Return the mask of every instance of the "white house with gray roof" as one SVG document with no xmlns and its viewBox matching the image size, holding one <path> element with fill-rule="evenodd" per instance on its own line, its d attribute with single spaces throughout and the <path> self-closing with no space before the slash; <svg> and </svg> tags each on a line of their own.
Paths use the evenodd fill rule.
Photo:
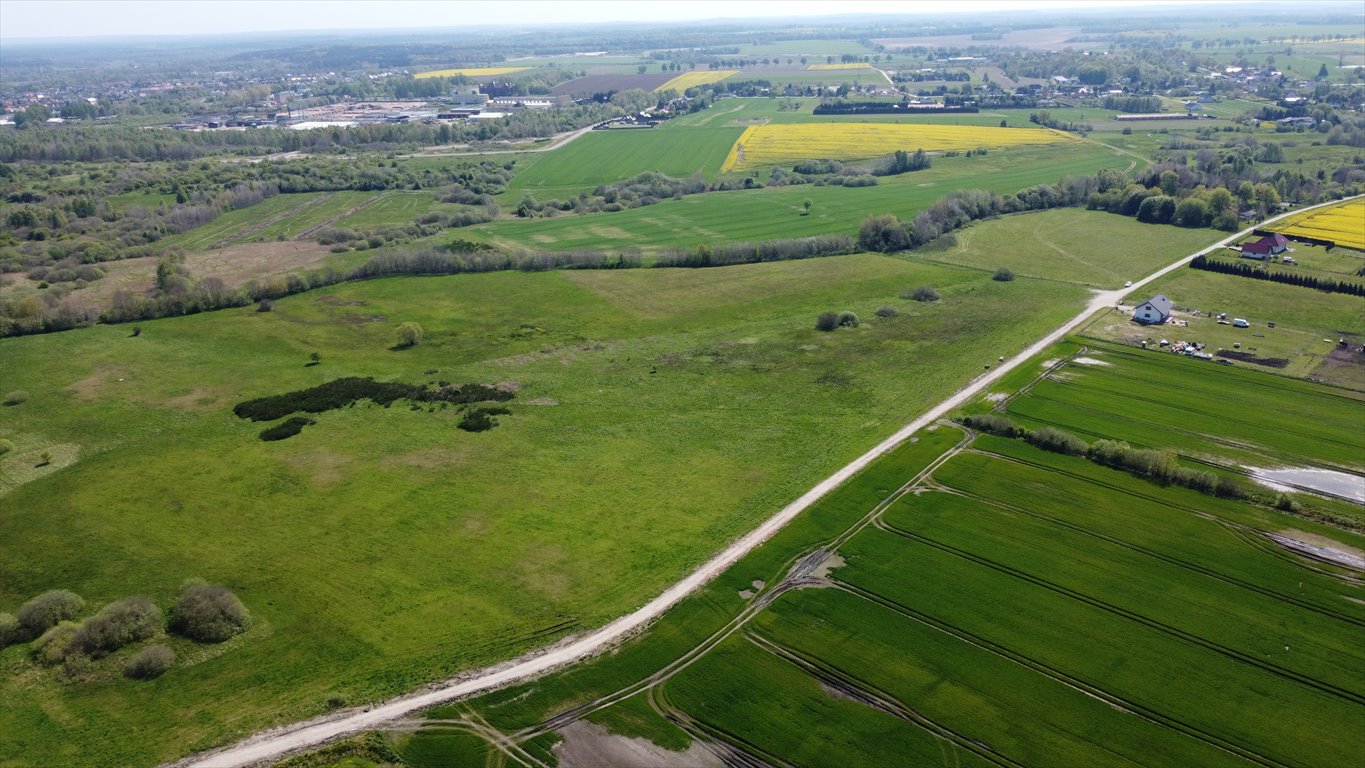
<svg viewBox="0 0 1365 768">
<path fill-rule="evenodd" d="M 1172 302 L 1163 294 L 1159 294 L 1136 307 L 1133 317 L 1135 321 L 1144 324 L 1163 324 L 1171 316 Z"/>
</svg>

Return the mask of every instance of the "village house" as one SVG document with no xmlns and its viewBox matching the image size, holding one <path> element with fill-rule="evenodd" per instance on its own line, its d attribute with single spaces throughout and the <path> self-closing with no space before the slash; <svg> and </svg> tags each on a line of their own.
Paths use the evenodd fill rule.
<svg viewBox="0 0 1365 768">
<path fill-rule="evenodd" d="M 1144 324 L 1163 324 L 1169 319 L 1172 309 L 1172 301 L 1162 294 L 1158 295 L 1139 305 L 1135 308 L 1133 317 L 1135 321 Z"/>
<path fill-rule="evenodd" d="M 1283 234 L 1273 233 L 1256 241 L 1243 244 L 1240 251 L 1243 257 L 1261 260 L 1268 260 L 1271 256 L 1280 254 L 1287 250 L 1289 241 Z"/>
</svg>

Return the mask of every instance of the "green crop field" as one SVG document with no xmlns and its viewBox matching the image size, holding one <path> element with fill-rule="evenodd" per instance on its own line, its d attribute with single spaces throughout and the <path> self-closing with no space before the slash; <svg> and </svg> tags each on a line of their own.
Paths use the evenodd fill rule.
<svg viewBox="0 0 1365 768">
<path fill-rule="evenodd" d="M 714 178 L 732 145 L 743 130 L 729 127 L 688 127 L 684 129 L 669 126 L 651 129 L 630 129 L 595 131 L 580 138 L 563 148 L 547 154 L 514 177 L 507 196 L 514 203 L 526 191 L 541 199 L 571 197 L 600 185 L 627 179 L 647 171 L 654 171 L 675 177 L 686 177 L 698 172 L 706 178 Z"/>
<path fill-rule="evenodd" d="M 1358 421 L 1341 418 L 1344 413 L 1358 412 L 1365 400 L 1365 394 L 1184 358 L 1169 353 L 1104 345 L 1099 366 L 1070 365 L 1010 403 L 1009 411 L 1034 424 L 1056 426 L 1090 439 L 1122 432 L 1126 441 L 1146 447 L 1178 449 L 1196 457 L 1229 456 L 1248 462 L 1302 458 L 1317 464 L 1365 472 L 1365 436 Z M 1274 403 L 1255 419 L 1243 419 L 1247 403 Z M 1162 395 L 1128 385 L 1132 380 L 1143 380 Z"/>
<path fill-rule="evenodd" d="M 1003 265 L 1017 274 L 1113 289 L 1130 280 L 1143 276 L 1172 261 L 1172 254 L 1191 253 L 1226 236 L 1213 230 L 1149 226 L 1127 217 L 1079 209 L 1060 209 L 1009 216 L 996 220 L 977 223 L 954 233 L 954 245 L 938 245 L 913 252 L 915 258 L 992 270 Z"/>
<path fill-rule="evenodd" d="M 1365 536 L 1281 513 L 1261 503 L 1220 499 L 1030 447 L 1022 441 L 982 436 L 916 483 L 916 475 L 962 435 L 940 427 L 881 459 L 616 654 L 547 678 L 430 712 L 433 722 L 469 712 L 515 741 L 573 740 L 560 713 L 589 719 L 620 738 L 643 738 L 676 752 L 698 741 L 721 753 L 791 765 L 922 763 L 961 765 L 1353 765 L 1340 734 L 1365 714 L 1365 655 L 1358 641 L 1365 619 L 1358 581 L 1279 549 L 1263 533 L 1282 532 L 1339 547 L 1361 547 Z M 1183 393 L 1183 412 L 1211 414 L 1203 440 L 1222 458 L 1264 451 L 1243 441 L 1258 430 L 1284 460 L 1312 460 L 1326 441 L 1348 455 L 1365 455 L 1365 438 L 1335 417 L 1342 392 L 1329 387 L 1108 345 L 1083 349 L 1073 340 L 1046 354 L 1085 354 L 1035 383 L 1038 366 L 1011 378 L 1009 413 L 1026 420 L 1033 400 L 1093 381 L 1109 393 L 1088 405 L 1077 398 L 1068 430 L 1140 443 L 1172 422 L 1142 429 L 1116 391 L 1140 379 L 1153 391 Z M 814 582 L 781 580 L 785 571 L 808 552 L 835 554 Z M 1265 388 L 1298 404 L 1287 413 L 1241 408 Z M 1176 435 L 1161 445 L 1189 449 L 1189 437 Z M 749 604 L 752 590 L 776 600 Z M 1289 423 L 1321 434 L 1288 434 Z M 1200 393 L 1219 393 L 1223 400 L 1210 404 Z"/>
<path fill-rule="evenodd" d="M 149 763 L 246 733 L 269 722 L 317 714 L 330 697 L 366 701 L 523 651 L 629 610 L 962 382 L 998 353 L 1007 355 L 1075 311 L 1084 295 L 1078 287 L 1045 281 L 995 282 L 979 271 L 866 255 L 715 269 L 518 273 L 366 281 L 279 300 L 271 313 L 240 309 L 142 323 L 141 336 L 110 326 L 0 341 L 7 388 L 27 390 L 28 402 L 4 409 L 3 436 L 18 447 L 0 461 L 4 476 L 27 481 L 6 490 L 0 528 L 0 606 L 9 611 L 45 588 L 73 588 L 94 606 L 134 593 L 167 603 L 183 580 L 194 575 L 232 585 L 258 619 L 251 632 L 145 685 L 155 704 L 126 707 L 132 683 L 117 677 L 120 655 L 101 662 L 93 682 L 72 687 L 31 666 L 24 646 L 0 651 L 0 731 L 25 738 L 5 741 L 0 761 L 40 753 L 61 764 Z M 402 381 L 503 382 L 520 390 L 496 430 L 475 435 L 454 429 L 454 413 L 361 405 L 316 416 L 319 423 L 283 443 L 257 440 L 261 426 L 233 417 L 232 404 L 348 375 Z M 868 319 L 861 327 L 824 335 L 812 329 L 816 313 L 849 309 Z M 421 322 L 427 337 L 415 348 L 393 352 L 398 322 Z M 936 284 L 944 299 L 926 306 L 895 298 L 906 286 Z M 902 307 L 899 318 L 878 319 L 872 310 L 888 302 Z M 44 450 L 54 459 L 34 471 Z"/>
<path fill-rule="evenodd" d="M 855 235 L 862 220 L 872 213 L 889 212 L 907 219 L 952 189 L 980 188 L 1009 194 L 1036 183 L 1052 183 L 1064 175 L 1087 173 L 1106 167 L 1124 169 L 1133 161 L 1096 144 L 997 151 L 984 156 L 937 158 L 931 169 L 882 179 L 878 186 L 857 188 L 804 185 L 695 195 L 621 212 L 583 215 L 566 214 L 550 219 L 499 221 L 458 230 L 459 238 L 484 240 L 494 244 L 544 249 L 693 247 L 702 243 L 746 242 L 824 234 Z M 810 216 L 799 215 L 805 198 L 814 201 Z"/>
</svg>

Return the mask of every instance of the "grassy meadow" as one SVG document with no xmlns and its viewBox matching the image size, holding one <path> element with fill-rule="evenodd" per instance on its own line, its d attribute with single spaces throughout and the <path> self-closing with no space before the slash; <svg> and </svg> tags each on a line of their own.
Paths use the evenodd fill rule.
<svg viewBox="0 0 1365 768">
<path fill-rule="evenodd" d="M 954 233 L 951 243 L 936 244 L 914 251 L 912 258 L 992 270 L 1003 265 L 1018 275 L 1077 283 L 1097 288 L 1113 289 L 1171 263 L 1173 254 L 1192 253 L 1226 235 L 1210 229 L 1186 229 L 1142 224 L 1131 218 L 1080 209 L 1056 209 L 1047 211 L 1008 216 L 1001 219 L 976 223 Z"/>
<path fill-rule="evenodd" d="M 982 362 L 1012 352 L 1074 312 L 1085 295 L 1077 286 L 1023 279 L 1003 285 L 974 270 L 864 255 L 716 269 L 517 273 L 381 280 L 338 286 L 278 301 L 272 313 L 246 308 L 143 323 L 135 338 L 125 325 L 6 340 L 0 345 L 6 387 L 28 391 L 27 402 L 0 411 L 0 435 L 22 447 L 0 461 L 0 473 L 29 481 L 6 488 L 0 539 L 0 608 L 11 611 L 30 596 L 55 586 L 75 590 L 94 607 L 129 594 L 146 594 L 166 605 L 184 578 L 199 576 L 231 586 L 258 618 L 252 632 L 145 685 L 122 680 L 112 659 L 90 684 L 63 684 L 52 670 L 34 669 L 23 646 L 0 652 L 1 731 L 26 735 L 4 745 L 0 760 L 92 765 L 157 762 L 278 722 L 320 713 L 328 700 L 365 701 L 515 654 L 626 612 L 981 369 Z M 382 380 L 504 383 L 520 390 L 497 429 L 476 435 L 455 430 L 455 413 L 366 405 L 321 414 L 302 434 L 277 444 L 256 439 L 261 426 L 232 416 L 232 404 L 346 376 L 374 376 Z M 815 315 L 829 309 L 857 311 L 865 324 L 826 335 L 812 330 Z M 390 350 L 402 321 L 420 322 L 427 337 L 412 350 Z M 936 284 L 944 299 L 924 306 L 895 298 L 908 286 Z M 55 458 L 39 476 L 24 467 L 45 449 Z M 883 303 L 901 308 L 895 319 L 872 316 Z"/>
</svg>

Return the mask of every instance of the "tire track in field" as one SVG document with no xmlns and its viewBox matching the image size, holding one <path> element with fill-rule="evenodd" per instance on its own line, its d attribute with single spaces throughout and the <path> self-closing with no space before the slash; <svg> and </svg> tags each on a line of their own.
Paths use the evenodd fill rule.
<svg viewBox="0 0 1365 768">
<path fill-rule="evenodd" d="M 1355 584 L 1363 583 L 1359 579 L 1337 572 L 1326 570 L 1306 562 L 1302 556 L 1291 554 L 1281 547 L 1266 545 L 1263 531 L 1248 525 L 1225 519 L 1179 502 L 1112 483 L 1108 483 L 1083 474 L 1041 463 L 973 447 L 964 451 L 1030 467 L 1046 472 L 1060 475 L 1160 505 L 1179 510 L 1221 525 L 1245 539 L 1249 536 L 1256 542 L 1258 547 L 1297 567 L 1331 576 Z M 942 483 L 933 479 L 928 486 L 935 490 L 976 497 L 969 491 Z M 1355 622 L 1353 617 L 1343 616 L 1344 620 Z"/>
<path fill-rule="evenodd" d="M 1098 414 L 1114 420 L 1156 427 L 1168 432 L 1176 432 L 1231 447 L 1240 447 L 1237 443 L 1173 425 L 1158 423 L 1136 417 L 1114 413 L 1110 410 L 1070 402 L 1033 391 L 1025 398 L 1061 405 L 1072 411 L 1084 411 L 1094 414 Z M 1356 445 L 1329 437 L 1312 435 L 1304 432 L 1278 426 L 1274 431 L 1315 442 L 1323 442 L 1338 446 L 1344 453 L 1358 449 Z M 1119 399 L 1126 399 L 1165 407 L 1169 407 L 1170 403 L 1156 398 L 1149 398 L 1115 391 L 1112 396 Z M 1032 420 L 1063 426 L 1068 425 L 1024 413 L 1022 415 Z M 1053 381 L 1060 386 L 1069 387 L 1074 386 L 1084 388 L 1084 386 L 1058 380 Z M 1090 388 L 1089 391 L 1110 395 L 1109 391 Z"/>
<path fill-rule="evenodd" d="M 935 491 L 967 498 L 979 504 L 1037 520 L 1155 559 L 1204 576 L 1329 618 L 1365 628 L 1365 621 L 1352 615 L 1341 613 L 1298 597 L 1256 584 L 1202 565 L 1163 553 L 1159 551 L 1058 518 L 950 486 L 940 485 Z M 1251 538 L 1264 539 L 1253 534 Z M 998 456 L 983 452 L 983 455 Z"/>
<path fill-rule="evenodd" d="M 1006 768 L 1025 768 L 1021 764 L 968 737 L 949 728 L 907 706 L 894 696 L 865 682 L 827 662 L 778 643 L 755 632 L 747 632 L 744 637 L 759 648 L 791 664 L 821 683 L 858 702 L 914 725 L 952 746 L 974 754 L 992 764 Z M 945 753 L 945 765 L 949 762 Z"/>
<path fill-rule="evenodd" d="M 880 520 L 877 525 L 886 532 L 921 544 L 1021 581 L 1028 583 L 1167 635 L 1184 643 L 1202 648 L 1235 662 L 1256 668 L 1265 672 L 1347 702 L 1365 706 L 1365 695 L 1303 673 L 1283 668 L 1231 647 L 1074 589 L 1008 565 Z"/>
<path fill-rule="evenodd" d="M 315 234 L 356 213 L 394 194 L 394 191 L 385 191 L 362 202 L 348 209 L 341 214 L 307 229 L 295 236 L 292 240 L 300 240 L 309 239 Z"/>
<path fill-rule="evenodd" d="M 713 725 L 693 718 L 670 701 L 661 686 L 649 689 L 647 695 L 650 706 L 658 715 L 678 728 L 709 750 L 728 768 L 797 768 L 791 764 L 769 753 L 756 745 Z"/>
<path fill-rule="evenodd" d="M 1159 711 L 1128 700 L 1058 669 L 988 639 L 922 613 L 876 593 L 841 580 L 834 579 L 835 588 L 868 601 L 911 620 L 937 630 L 971 646 L 1005 659 L 1074 690 L 1099 700 L 1121 712 L 1135 716 L 1267 768 L 1290 768 L 1290 766 Z"/>
<path fill-rule="evenodd" d="M 334 192 L 328 192 L 319 196 L 303 202 L 296 206 L 256 224 L 241 232 L 218 241 L 209 246 L 210 249 L 218 249 L 252 236 L 259 233 L 275 223 L 318 205 L 333 196 Z"/>
</svg>

